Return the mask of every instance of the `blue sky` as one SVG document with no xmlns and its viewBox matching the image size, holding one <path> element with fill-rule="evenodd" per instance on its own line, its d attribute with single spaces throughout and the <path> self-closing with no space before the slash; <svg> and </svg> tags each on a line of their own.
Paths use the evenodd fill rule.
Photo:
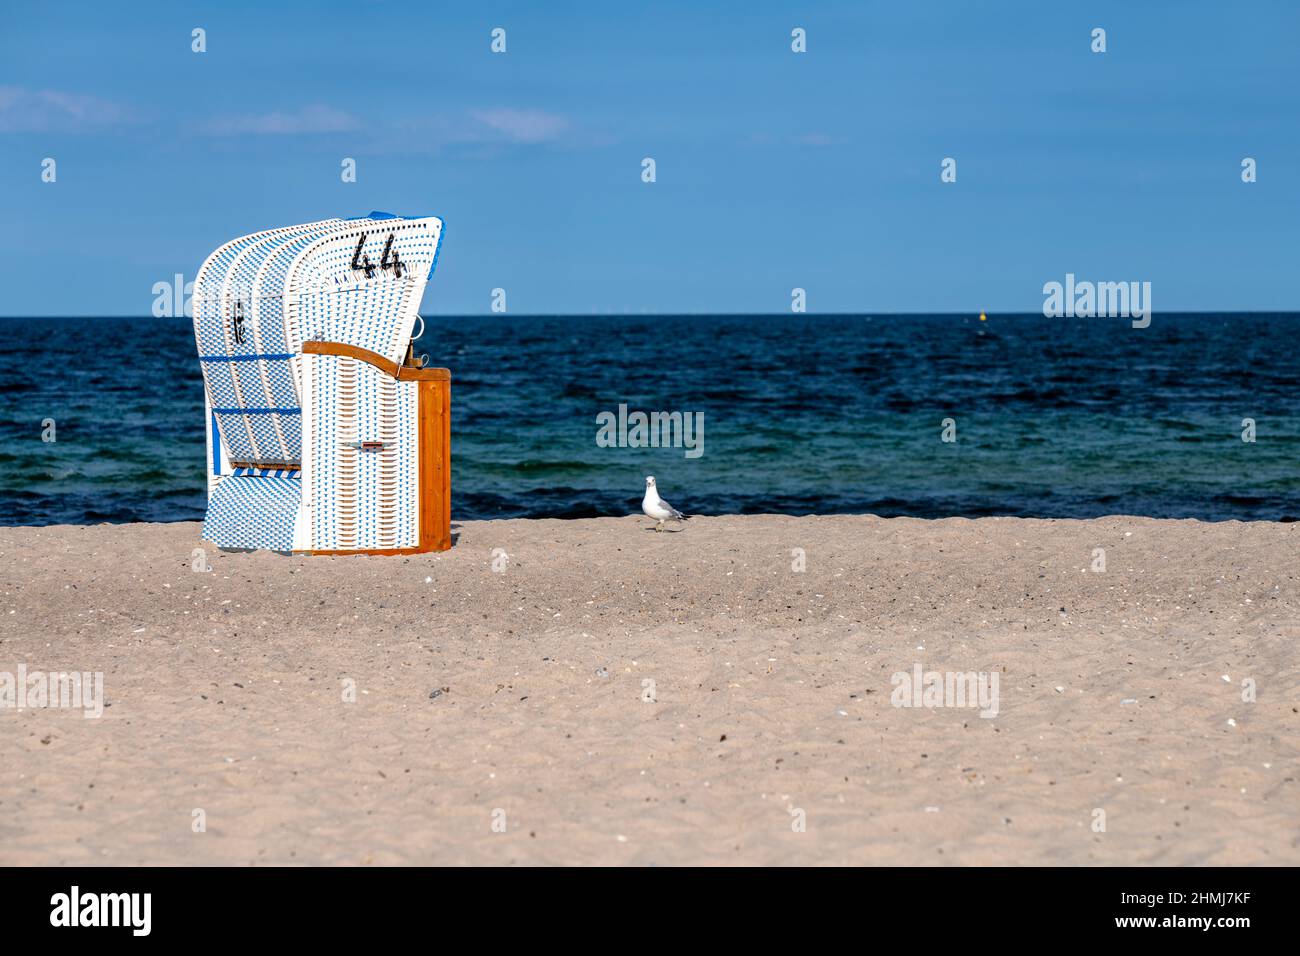
<svg viewBox="0 0 1300 956">
<path fill-rule="evenodd" d="M 792 287 L 806 288 L 809 312 L 1039 311 L 1043 284 L 1073 272 L 1081 279 L 1151 281 L 1154 310 L 1300 309 L 1294 273 L 1300 248 L 1300 3 L 956 3 L 275 3 L 10 3 L 0 39 L 0 267 L 4 315 L 148 315 L 155 282 L 194 273 L 207 253 L 226 239 L 262 228 L 377 210 L 443 216 L 448 235 L 423 307 L 426 314 L 487 313 L 495 287 L 502 287 L 511 313 L 788 312 Z M 957 159 L 957 182 L 940 182 L 942 158 Z M 358 182 L 341 182 L 342 158 L 357 159 Z M 1240 162 L 1257 159 L 1258 183 L 1242 183 Z M 507 53 L 490 52 L 492 28 L 506 29 Z M 792 28 L 806 29 L 808 53 L 791 52 Z M 1107 30 L 1107 52 L 1090 52 L 1092 28 Z M 192 28 L 207 30 L 207 53 L 191 52 Z M 57 183 L 41 182 L 43 158 L 57 159 Z M 657 183 L 641 182 L 642 158 L 656 159 Z"/>
</svg>

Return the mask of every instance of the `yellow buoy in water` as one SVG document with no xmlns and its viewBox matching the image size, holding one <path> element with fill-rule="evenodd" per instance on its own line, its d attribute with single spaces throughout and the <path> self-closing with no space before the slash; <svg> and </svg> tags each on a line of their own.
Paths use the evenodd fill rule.
<svg viewBox="0 0 1300 956">
<path fill-rule="evenodd" d="M 981 321 L 987 321 L 987 316 L 982 310 L 979 317 L 980 322 Z"/>
</svg>

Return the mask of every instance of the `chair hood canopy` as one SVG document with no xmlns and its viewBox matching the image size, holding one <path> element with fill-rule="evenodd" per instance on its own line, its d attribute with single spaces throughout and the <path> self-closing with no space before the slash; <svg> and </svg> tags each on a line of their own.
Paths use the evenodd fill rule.
<svg viewBox="0 0 1300 956">
<path fill-rule="evenodd" d="M 424 291 L 436 263 L 444 226 L 438 217 L 406 217 L 374 212 L 362 217 L 329 219 L 262 231 L 234 239 L 215 250 L 202 265 L 195 280 L 193 306 L 196 340 L 211 412 L 225 453 L 233 464 L 260 467 L 295 467 L 301 458 L 300 358 L 304 341 L 331 341 L 364 348 L 400 365 L 407 348 Z"/>
</svg>

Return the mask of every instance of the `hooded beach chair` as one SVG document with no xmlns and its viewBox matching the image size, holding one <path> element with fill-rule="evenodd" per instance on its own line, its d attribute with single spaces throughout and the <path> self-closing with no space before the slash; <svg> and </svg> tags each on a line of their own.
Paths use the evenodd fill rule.
<svg viewBox="0 0 1300 956">
<path fill-rule="evenodd" d="M 367 217 L 326 220 L 255 233 L 221 245 L 202 265 L 193 286 L 194 327 L 205 384 L 209 499 L 202 537 L 221 548 L 316 553 L 417 553 L 450 548 L 450 372 L 414 361 L 412 343 L 423 291 L 436 263 L 444 223 L 436 217 L 407 218 L 372 211 Z"/>
</svg>

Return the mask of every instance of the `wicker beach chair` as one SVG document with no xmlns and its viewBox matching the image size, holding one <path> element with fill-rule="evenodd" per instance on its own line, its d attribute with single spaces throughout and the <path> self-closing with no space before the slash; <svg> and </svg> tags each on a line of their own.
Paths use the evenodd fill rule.
<svg viewBox="0 0 1300 956">
<path fill-rule="evenodd" d="M 373 211 L 368 216 L 325 220 L 256 233 L 227 242 L 208 257 L 197 275 L 193 297 L 195 334 L 205 382 L 209 502 L 202 537 L 222 548 L 321 553 L 416 553 L 450 548 L 450 375 L 447 369 L 425 368 L 414 361 L 411 346 L 423 291 L 436 263 L 444 223 L 436 217 L 406 218 Z"/>
</svg>

